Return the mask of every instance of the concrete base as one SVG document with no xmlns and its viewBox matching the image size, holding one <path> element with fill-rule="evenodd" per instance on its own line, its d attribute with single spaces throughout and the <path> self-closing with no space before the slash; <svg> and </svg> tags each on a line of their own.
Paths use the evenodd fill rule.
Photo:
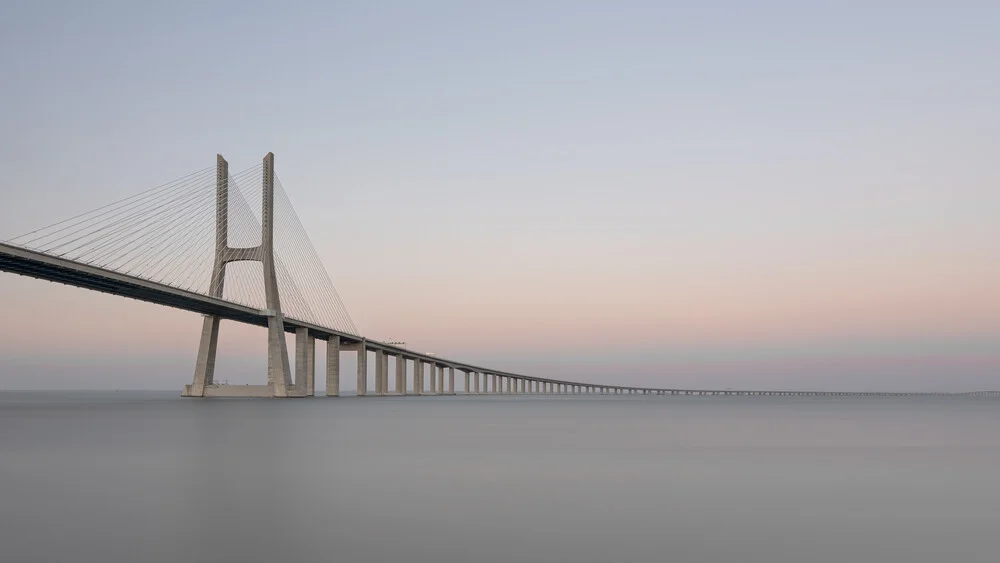
<svg viewBox="0 0 1000 563">
<path fill-rule="evenodd" d="M 193 395 L 193 385 L 185 385 L 181 397 L 217 397 L 246 398 L 272 398 L 276 396 L 272 385 L 213 385 L 204 385 L 204 391 L 202 395 Z M 287 390 L 287 397 L 304 397 L 308 396 L 306 389 L 293 387 Z"/>
</svg>

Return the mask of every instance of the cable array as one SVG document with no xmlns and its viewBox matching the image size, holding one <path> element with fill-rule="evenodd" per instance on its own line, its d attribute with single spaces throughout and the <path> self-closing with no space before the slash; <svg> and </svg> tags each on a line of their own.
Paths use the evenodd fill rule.
<svg viewBox="0 0 1000 563">
<path fill-rule="evenodd" d="M 12 239 L 8 243 L 47 254 L 195 292 L 206 293 L 213 263 L 215 199 L 216 183 L 214 169 L 207 168 L 140 193 Z"/>
<path fill-rule="evenodd" d="M 214 277 L 217 286 L 213 287 L 213 270 L 216 265 L 216 176 L 214 168 L 206 168 L 137 194 L 9 240 L 9 244 L 204 295 L 220 295 L 226 301 L 259 309 L 266 307 L 263 271 L 261 262 L 243 261 L 227 263 L 223 277 Z M 357 330 L 279 180 L 275 177 L 274 196 L 274 247 L 276 276 L 284 316 L 357 335 Z M 227 249 L 223 251 L 223 258 L 230 258 L 241 249 L 258 247 L 261 243 L 262 164 L 229 175 L 228 192 Z"/>
<path fill-rule="evenodd" d="M 278 266 L 277 271 L 280 287 L 283 278 L 287 278 L 284 284 L 300 292 L 302 301 L 306 309 L 301 311 L 289 306 L 289 316 L 293 310 L 296 318 L 356 335 L 360 334 L 299 218 L 279 178 L 275 175 L 274 186 L 274 248 Z M 285 296 L 282 292 L 282 307 L 285 311 Z"/>
</svg>

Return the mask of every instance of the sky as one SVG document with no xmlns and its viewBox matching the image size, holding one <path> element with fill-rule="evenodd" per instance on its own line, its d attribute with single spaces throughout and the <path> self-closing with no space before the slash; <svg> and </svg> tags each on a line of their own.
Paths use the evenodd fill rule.
<svg viewBox="0 0 1000 563">
<path fill-rule="evenodd" d="M 992 2 L 567 2 L 93 2 L 7 1 L 0 8 L 0 162 L 5 170 L 0 209 L 0 239 L 10 238 L 206 167 L 221 153 L 240 171 L 273 150 L 280 179 L 357 326 L 370 338 L 403 340 L 415 349 L 510 371 L 607 383 L 663 386 L 861 390 L 967 390 L 1000 388 L 1000 149 L 1000 6 Z M 202 318 L 195 314 L 0 273 L 0 388 L 179 388 L 191 379 Z M 220 377 L 235 382 L 263 382 L 265 331 L 224 322 L 219 364 Z"/>
</svg>

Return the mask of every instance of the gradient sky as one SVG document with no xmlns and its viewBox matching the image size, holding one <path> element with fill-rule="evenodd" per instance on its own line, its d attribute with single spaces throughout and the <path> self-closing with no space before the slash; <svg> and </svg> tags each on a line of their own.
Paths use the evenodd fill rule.
<svg viewBox="0 0 1000 563">
<path fill-rule="evenodd" d="M 416 349 L 536 375 L 662 386 L 949 390 L 1000 388 L 1000 8 L 995 2 L 494 2 L 55 2 L 5 1 L 0 9 L 0 157 L 5 171 L 0 210 L 0 238 L 9 238 L 208 166 L 222 152 L 239 171 L 273 150 L 281 180 L 358 326 L 370 337 L 403 339 Z M 0 273 L 0 388 L 179 388 L 191 378 L 201 320 L 198 315 Z M 248 382 L 264 381 L 263 330 L 224 323 L 219 377 Z"/>
</svg>

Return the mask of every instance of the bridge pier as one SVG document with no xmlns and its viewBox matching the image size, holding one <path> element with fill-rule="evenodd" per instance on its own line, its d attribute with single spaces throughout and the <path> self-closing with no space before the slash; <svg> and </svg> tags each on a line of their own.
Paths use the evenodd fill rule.
<svg viewBox="0 0 1000 563">
<path fill-rule="evenodd" d="M 401 354 L 395 356 L 395 366 L 396 370 L 395 387 L 395 394 L 401 396 L 406 394 L 407 387 L 406 380 L 406 358 Z"/>
<path fill-rule="evenodd" d="M 294 388 L 305 396 L 314 396 L 315 371 L 315 339 L 309 332 L 308 328 L 300 328 L 296 330 L 296 346 L 295 375 Z"/>
<path fill-rule="evenodd" d="M 357 396 L 367 396 L 367 346 L 366 342 L 363 338 L 357 346 Z"/>
<path fill-rule="evenodd" d="M 375 349 L 375 376 L 374 380 L 375 388 L 375 396 L 383 396 L 385 393 L 384 383 L 385 375 L 385 367 L 384 365 L 385 355 L 384 351 L 380 349 Z"/>
<path fill-rule="evenodd" d="M 389 384 L 389 362 L 390 354 L 387 352 L 383 352 L 382 357 L 382 395 L 385 396 L 389 395 L 391 391 Z"/>
<path fill-rule="evenodd" d="M 340 340 L 340 336 L 335 335 L 328 337 L 327 344 L 326 371 L 326 396 L 339 396 L 339 392 L 340 384 L 339 380 Z"/>
</svg>

